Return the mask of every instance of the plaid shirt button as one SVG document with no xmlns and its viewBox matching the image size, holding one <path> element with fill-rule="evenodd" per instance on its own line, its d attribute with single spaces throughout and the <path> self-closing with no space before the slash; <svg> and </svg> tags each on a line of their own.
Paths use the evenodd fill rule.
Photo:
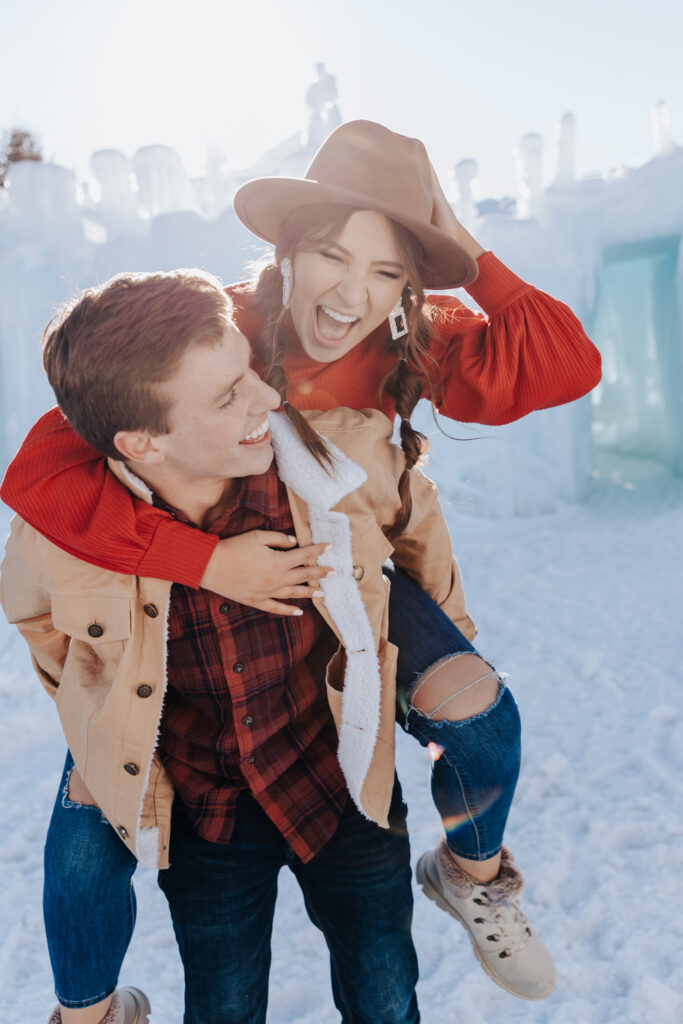
<svg viewBox="0 0 683 1024">
<path fill-rule="evenodd" d="M 241 662 L 236 662 L 233 666 L 233 670 L 237 673 L 242 673 L 244 670 L 245 665 Z"/>
<path fill-rule="evenodd" d="M 226 602 L 221 603 L 221 604 L 219 608 L 219 612 L 222 614 L 228 614 L 230 607 L 228 603 Z"/>
<path fill-rule="evenodd" d="M 254 721 L 254 720 L 253 716 L 249 715 L 247 715 L 242 718 L 242 724 L 245 726 L 249 726 L 253 725 Z"/>
</svg>

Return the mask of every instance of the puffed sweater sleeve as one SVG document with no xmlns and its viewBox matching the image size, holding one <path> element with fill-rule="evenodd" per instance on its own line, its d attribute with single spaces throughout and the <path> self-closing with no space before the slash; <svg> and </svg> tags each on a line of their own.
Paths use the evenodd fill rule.
<svg viewBox="0 0 683 1024">
<path fill-rule="evenodd" d="M 61 549 L 83 560 L 115 572 L 170 580 L 197 588 L 219 537 L 173 520 L 170 514 L 135 498 L 107 468 L 106 460 L 74 432 L 58 409 L 54 408 L 39 419 L 27 436 L 7 471 L 0 490 L 0 497 L 36 530 Z"/>
<path fill-rule="evenodd" d="M 599 353 L 568 306 L 524 282 L 498 260 L 490 251 L 479 258 L 479 277 L 467 290 L 485 313 L 474 312 L 451 296 L 432 295 L 434 332 L 426 369 L 431 386 L 425 387 L 425 397 L 432 398 L 439 412 L 455 420 L 495 425 L 511 422 L 533 411 L 570 402 L 590 391 L 600 381 L 601 361 Z"/>
</svg>

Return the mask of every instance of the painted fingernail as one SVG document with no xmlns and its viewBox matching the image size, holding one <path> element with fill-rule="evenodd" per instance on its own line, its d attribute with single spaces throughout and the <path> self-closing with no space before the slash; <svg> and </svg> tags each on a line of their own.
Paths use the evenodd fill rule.
<svg viewBox="0 0 683 1024">
<path fill-rule="evenodd" d="M 299 616 L 303 615 L 303 609 L 300 608 L 296 608 L 293 614 L 297 616 Z"/>
<path fill-rule="evenodd" d="M 292 543 L 296 543 L 296 537 L 292 536 L 288 536 L 287 539 L 288 541 Z"/>
<path fill-rule="evenodd" d="M 314 597 L 323 597 L 325 593 L 321 590 L 315 590 L 313 594 Z"/>
<path fill-rule="evenodd" d="M 336 570 L 332 569 L 326 574 L 325 578 L 328 579 L 337 576 L 337 574 Z"/>
</svg>

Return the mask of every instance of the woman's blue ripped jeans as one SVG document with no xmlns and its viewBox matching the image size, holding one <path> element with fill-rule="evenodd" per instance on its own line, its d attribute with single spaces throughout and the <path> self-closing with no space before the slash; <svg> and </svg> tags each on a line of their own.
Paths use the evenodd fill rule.
<svg viewBox="0 0 683 1024">
<path fill-rule="evenodd" d="M 502 846 L 504 829 L 518 778 L 520 762 L 520 718 L 514 698 L 501 679 L 496 700 L 481 713 L 461 721 L 433 720 L 413 705 L 411 699 L 428 670 L 451 655 L 478 652 L 428 595 L 401 570 L 388 563 L 383 570 L 391 584 L 388 640 L 398 647 L 397 682 L 397 722 L 424 746 L 434 743 L 441 752 L 433 762 L 431 783 L 433 799 L 444 824 L 448 846 L 456 854 L 464 858 L 481 861 L 494 856 Z"/>
<path fill-rule="evenodd" d="M 99 1002 L 116 989 L 120 968 L 134 928 L 136 909 L 132 878 L 137 862 L 98 808 L 72 802 L 68 797 L 68 783 L 73 761 L 69 752 L 46 839 L 43 908 L 47 941 L 58 1001 L 65 1007 L 80 1008 Z"/>
</svg>

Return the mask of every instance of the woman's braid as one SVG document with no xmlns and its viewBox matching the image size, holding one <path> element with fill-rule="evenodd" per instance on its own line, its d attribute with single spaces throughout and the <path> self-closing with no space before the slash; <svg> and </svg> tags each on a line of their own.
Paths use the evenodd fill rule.
<svg viewBox="0 0 683 1024">
<path fill-rule="evenodd" d="M 285 412 L 300 438 L 318 463 L 328 471 L 333 461 L 332 456 L 324 440 L 309 423 L 299 410 L 288 402 L 288 381 L 281 361 L 286 346 L 282 339 L 289 316 L 287 309 L 281 309 L 272 325 L 272 343 L 269 363 L 265 373 L 265 381 L 278 392 Z"/>
<path fill-rule="evenodd" d="M 413 427 L 410 420 L 415 407 L 423 394 L 423 381 L 411 368 L 408 361 L 410 357 L 419 363 L 426 350 L 426 340 L 428 332 L 422 313 L 424 294 L 406 285 L 403 292 L 402 299 L 408 326 L 408 335 L 395 341 L 389 337 L 388 347 L 396 357 L 396 362 L 382 383 L 382 388 L 393 400 L 395 408 L 400 418 L 401 445 L 405 456 L 405 467 L 399 480 L 398 488 L 401 504 L 395 522 L 384 530 L 390 540 L 401 533 L 407 526 L 412 510 L 412 502 L 410 490 L 410 472 L 427 449 L 427 438 Z"/>
</svg>

